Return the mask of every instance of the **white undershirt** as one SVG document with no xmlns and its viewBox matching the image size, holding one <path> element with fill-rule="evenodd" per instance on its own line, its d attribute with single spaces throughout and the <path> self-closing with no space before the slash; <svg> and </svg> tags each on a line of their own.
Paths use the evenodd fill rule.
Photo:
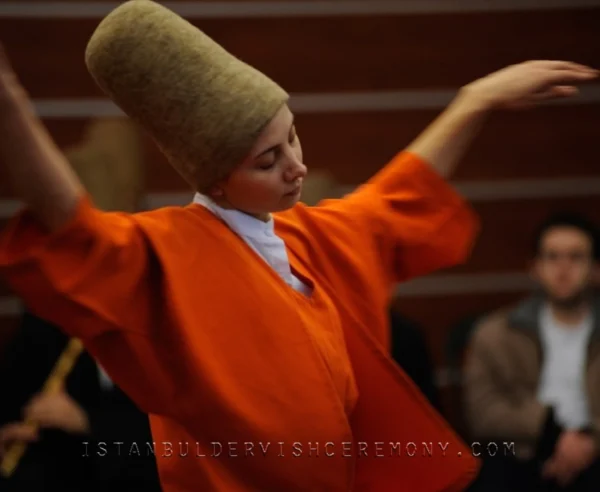
<svg viewBox="0 0 600 492">
<path fill-rule="evenodd" d="M 540 331 L 544 357 L 538 391 L 538 397 L 541 402 L 554 406 L 556 421 L 566 428 L 575 429 L 587 426 L 590 421 L 586 387 L 585 370 L 587 359 L 587 349 L 593 323 L 591 314 L 576 325 L 565 325 L 558 322 L 554 317 L 550 307 L 546 306 L 540 312 Z"/>
<path fill-rule="evenodd" d="M 107 390 L 111 389 L 114 385 L 113 381 L 112 380 L 101 366 L 97 363 L 98 374 L 100 385 L 100 386 L 103 390 Z"/>
</svg>

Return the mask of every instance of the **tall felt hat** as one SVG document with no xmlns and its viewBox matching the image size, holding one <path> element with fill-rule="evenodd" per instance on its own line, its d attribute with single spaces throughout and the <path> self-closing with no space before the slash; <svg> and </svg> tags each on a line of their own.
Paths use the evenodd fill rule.
<svg viewBox="0 0 600 492">
<path fill-rule="evenodd" d="M 225 178 L 247 155 L 260 133 L 289 97 L 280 86 L 263 74 L 235 57 L 190 23 L 170 10 L 151 0 L 131 0 L 122 4 L 106 16 L 97 27 L 88 44 L 85 58 L 88 69 L 98 85 L 129 117 L 147 131 L 171 164 L 196 191 L 206 192 L 218 181 Z"/>
</svg>

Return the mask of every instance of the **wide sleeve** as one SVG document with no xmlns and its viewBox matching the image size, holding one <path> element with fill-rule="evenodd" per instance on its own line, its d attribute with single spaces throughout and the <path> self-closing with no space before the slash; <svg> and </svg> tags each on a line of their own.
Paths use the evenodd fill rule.
<svg viewBox="0 0 600 492">
<path fill-rule="evenodd" d="M 341 220 L 346 216 L 350 221 L 355 217 L 363 227 L 357 233 L 366 236 L 376 243 L 381 261 L 385 262 L 385 269 L 391 272 L 393 282 L 403 281 L 462 263 L 468 258 L 479 228 L 477 217 L 471 208 L 447 181 L 415 154 L 402 152 L 369 181 L 344 200 L 340 200 Z"/>
<path fill-rule="evenodd" d="M 307 207 L 296 213 L 319 242 L 327 243 L 326 248 L 332 256 L 352 257 L 352 262 L 361 261 L 368 263 L 374 273 L 382 269 L 386 272 L 390 285 L 462 263 L 468 258 L 479 230 L 479 221 L 473 210 L 451 185 L 417 155 L 407 152 L 401 152 L 370 180 L 342 199 L 326 200 L 315 207 Z"/>
<path fill-rule="evenodd" d="M 49 233 L 39 224 L 29 211 L 25 210 L 10 221 L 0 238 L 0 273 L 14 291 L 34 313 L 60 327 L 70 335 L 84 339 L 96 336 L 108 331 L 126 329 L 135 330 L 142 326 L 149 301 L 147 282 L 149 271 L 149 259 L 143 236 L 127 214 L 108 213 L 95 209 L 87 195 L 79 201 L 73 217 L 59 230 Z"/>
<path fill-rule="evenodd" d="M 100 211 L 93 206 L 89 197 L 83 196 L 71 219 L 60 229 L 49 234 L 26 209 L 13 219 L 0 236 L 0 274 L 33 314 L 53 324 L 69 336 L 81 339 L 86 349 L 107 371 L 112 379 L 146 412 L 158 412 L 176 389 L 176 381 L 170 379 L 163 369 L 164 364 L 172 364 L 173 350 L 168 344 L 163 328 L 169 325 L 163 299 L 161 268 L 146 237 L 133 215 Z"/>
<path fill-rule="evenodd" d="M 289 248 L 307 261 L 307 265 L 336 299 L 376 335 L 378 339 L 389 345 L 389 336 L 384 332 L 387 321 L 384 317 L 396 285 L 401 282 L 461 263 L 468 258 L 479 228 L 479 222 L 474 212 L 460 195 L 424 161 L 412 153 L 402 152 L 371 179 L 352 193 L 341 199 L 327 199 L 312 208 L 301 204 L 289 211 L 278 215 L 280 232 L 284 233 Z"/>
</svg>

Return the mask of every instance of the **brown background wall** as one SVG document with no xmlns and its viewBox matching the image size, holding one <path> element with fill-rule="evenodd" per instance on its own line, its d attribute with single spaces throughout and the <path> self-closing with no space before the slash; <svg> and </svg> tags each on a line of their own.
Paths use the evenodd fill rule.
<svg viewBox="0 0 600 492">
<path fill-rule="evenodd" d="M 272 76 L 291 92 L 308 167 L 329 169 L 341 185 L 352 187 L 372 175 L 426 126 L 461 85 L 505 65 L 528 59 L 567 59 L 600 67 L 600 4 L 565 0 L 562 7 L 548 8 L 561 2 L 516 0 L 494 2 L 498 9 L 485 6 L 492 3 L 462 0 L 330 2 L 319 1 L 289 2 L 275 0 L 258 4 L 247 0 L 227 9 L 225 2 L 178 2 L 188 9 L 186 16 L 238 56 Z M 600 223 L 600 86 L 589 86 L 578 99 L 531 112 L 494 114 L 452 179 L 469 196 L 482 219 L 483 231 L 469 263 L 400 288 L 395 307 L 424 326 L 438 370 L 445 368 L 444 347 L 449 328 L 463 316 L 514 301 L 527 290 L 526 269 L 532 230 L 551 211 L 567 208 L 585 212 Z M 103 98 L 84 69 L 83 50 L 107 3 L 71 1 L 72 9 L 57 11 L 54 2 L 38 0 L 27 12 L 22 2 L 0 2 L 0 38 L 54 138 L 62 147 L 79 141 L 86 122 L 112 108 L 96 99 Z M 147 185 L 151 205 L 189 200 L 189 191 L 148 142 Z M 0 341 L 11 333 L 18 309 L 6 288 L 0 285 Z M 0 225 L 15 207 L 12 199 L 0 183 Z M 211 7 L 222 11 L 210 14 Z"/>
</svg>

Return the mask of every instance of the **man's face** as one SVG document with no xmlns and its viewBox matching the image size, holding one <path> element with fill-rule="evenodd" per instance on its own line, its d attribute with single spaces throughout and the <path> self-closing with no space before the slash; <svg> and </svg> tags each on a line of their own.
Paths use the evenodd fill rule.
<svg viewBox="0 0 600 492">
<path fill-rule="evenodd" d="M 546 231 L 541 240 L 540 250 L 534 264 L 534 273 L 543 290 L 551 302 L 567 307 L 578 304 L 590 286 L 594 269 L 593 248 L 591 239 L 582 231 L 574 227 L 562 226 L 556 226 Z"/>
</svg>

